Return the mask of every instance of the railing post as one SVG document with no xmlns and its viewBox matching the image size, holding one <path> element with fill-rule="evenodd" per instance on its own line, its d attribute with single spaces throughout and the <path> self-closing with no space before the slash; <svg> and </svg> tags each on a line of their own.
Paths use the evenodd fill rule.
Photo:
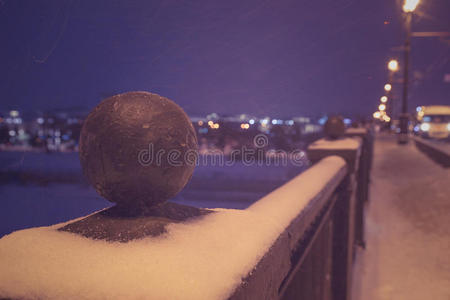
<svg viewBox="0 0 450 300">
<path fill-rule="evenodd" d="M 350 173 L 344 180 L 338 190 L 338 197 L 332 220 L 333 227 L 332 268 L 332 291 L 333 299 L 338 300 L 349 300 L 351 297 L 352 271 L 354 236 L 355 205 L 354 196 L 352 198 L 354 181 L 353 177 Z"/>
<path fill-rule="evenodd" d="M 336 155 L 340 156 L 346 160 L 349 171 L 346 177 L 338 188 L 337 193 L 337 199 L 334 207 L 332 219 L 332 271 L 331 280 L 332 298 L 336 300 L 349 300 L 351 297 L 352 273 L 352 268 L 354 253 L 354 244 L 360 245 L 363 244 L 362 238 L 363 206 L 362 196 L 364 191 L 361 187 L 359 195 L 355 194 L 358 190 L 357 184 L 364 182 L 356 178 L 361 178 L 360 167 L 361 161 L 366 158 L 361 157 L 362 147 L 362 140 L 357 137 L 344 137 L 345 133 L 344 127 L 335 120 L 331 119 L 330 122 L 334 122 L 339 125 L 334 127 L 333 135 L 327 134 L 327 130 L 331 125 L 325 126 L 327 138 L 318 141 L 310 145 L 307 152 L 308 157 L 312 163 L 316 163 L 321 159 L 327 156 Z"/>
<path fill-rule="evenodd" d="M 167 225 L 207 214 L 209 210 L 177 204 L 166 201 L 183 189 L 192 176 L 197 156 L 197 140 L 195 131 L 188 117 L 182 109 L 171 100 L 158 95 L 145 92 L 130 92 L 111 97 L 102 101 L 89 115 L 85 121 L 80 135 L 80 160 L 84 175 L 99 194 L 116 205 L 74 222 L 68 224 L 58 230 L 75 233 L 93 239 L 101 239 L 112 241 L 127 242 L 149 236 L 157 236 L 163 234 Z"/>
<path fill-rule="evenodd" d="M 350 137 L 359 137 L 363 141 L 359 161 L 359 167 L 356 174 L 357 187 L 356 194 L 357 199 L 356 203 L 355 230 L 355 239 L 357 244 L 365 249 L 366 245 L 364 234 L 364 205 L 369 199 L 369 190 L 370 174 L 373 152 L 373 134 L 368 130 L 364 128 L 351 128 L 346 130 L 345 136 Z"/>
</svg>

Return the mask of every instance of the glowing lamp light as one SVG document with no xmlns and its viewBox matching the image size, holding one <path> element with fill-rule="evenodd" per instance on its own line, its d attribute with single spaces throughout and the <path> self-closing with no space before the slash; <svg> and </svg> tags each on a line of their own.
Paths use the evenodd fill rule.
<svg viewBox="0 0 450 300">
<path fill-rule="evenodd" d="M 198 121 L 198 125 L 201 126 L 203 125 L 203 121 L 199 120 L 201 121 Z"/>
<path fill-rule="evenodd" d="M 392 90 L 392 85 L 388 83 L 387 85 L 386 83 L 384 87 L 385 91 L 389 91 L 388 92 Z"/>
<path fill-rule="evenodd" d="M 389 70 L 394 72 L 398 70 L 399 64 L 398 66 L 398 61 L 396 60 L 390 60 L 388 64 L 388 68 Z"/>
<path fill-rule="evenodd" d="M 403 11 L 406 13 L 408 13 L 413 12 L 416 8 L 420 1 L 418 0 L 405 0 L 403 7 Z"/>
<path fill-rule="evenodd" d="M 378 108 L 379 108 L 380 111 L 385 111 L 386 107 L 386 105 L 384 104 L 380 104 Z"/>
<path fill-rule="evenodd" d="M 382 96 L 380 99 L 380 100 L 382 103 L 386 103 L 388 100 L 387 96 Z"/>
<path fill-rule="evenodd" d="M 374 118 L 379 119 L 381 117 L 381 113 L 378 111 L 376 112 L 374 112 L 373 115 Z"/>
</svg>

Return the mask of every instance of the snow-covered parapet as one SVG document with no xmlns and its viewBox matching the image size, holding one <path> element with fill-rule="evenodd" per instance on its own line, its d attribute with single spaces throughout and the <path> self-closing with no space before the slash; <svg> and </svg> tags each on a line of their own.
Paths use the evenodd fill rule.
<svg viewBox="0 0 450 300">
<path fill-rule="evenodd" d="M 436 141 L 425 140 L 422 138 L 415 136 L 413 138 L 418 149 L 419 149 L 425 153 L 431 158 L 441 165 L 446 168 L 450 167 L 450 145 L 442 142 Z"/>
<path fill-rule="evenodd" d="M 346 134 L 364 134 L 368 133 L 368 130 L 366 128 L 360 127 L 356 127 L 358 128 L 349 128 L 346 130 Z"/>
<path fill-rule="evenodd" d="M 167 232 L 157 237 L 150 236 L 125 243 L 91 239 L 75 234 L 58 230 L 68 223 L 18 231 L 0 239 L 0 297 L 34 299 L 227 299 L 241 286 L 243 278 L 248 277 L 277 241 L 295 221 L 318 207 L 312 204 L 328 198 L 346 174 L 345 161 L 338 157 L 328 157 L 245 210 L 234 210 L 216 209 L 214 213 L 192 221 L 171 224 L 167 226 Z M 289 241 L 286 234 L 285 248 L 279 252 L 278 264 L 271 264 L 265 275 L 274 278 L 270 286 L 260 286 L 260 295 L 271 296 L 267 293 L 274 293 L 290 268 Z M 293 236 L 301 236 L 303 232 L 291 230 Z"/>
<path fill-rule="evenodd" d="M 313 164 L 330 155 L 337 155 L 345 159 L 349 168 L 348 179 L 349 183 L 348 187 L 353 195 L 350 198 L 348 207 L 354 215 L 351 217 L 356 225 L 353 226 L 355 243 L 360 246 L 365 247 L 364 230 L 364 203 L 368 201 L 370 171 L 372 158 L 373 138 L 368 129 L 362 128 L 351 128 L 341 131 L 341 135 L 328 136 L 313 143 L 308 147 L 307 152 L 308 158 Z"/>
<path fill-rule="evenodd" d="M 332 155 L 336 155 L 340 156 L 346 160 L 352 172 L 358 168 L 359 159 L 362 147 L 362 139 L 358 137 L 342 137 L 337 139 L 323 138 L 313 143 L 308 147 L 307 152 L 308 159 L 314 163 L 325 157 Z"/>
<path fill-rule="evenodd" d="M 89 116 L 84 125 L 81 136 L 80 156 L 84 172 L 98 193 L 117 205 L 86 217 L 53 226 L 28 229 L 15 232 L 0 239 L 0 298 L 27 299 L 276 299 L 290 293 L 300 283 L 310 285 L 317 283 L 316 289 L 335 295 L 346 295 L 351 279 L 350 272 L 353 244 L 353 198 L 352 174 L 355 168 L 358 150 L 358 139 L 330 146 L 328 141 L 320 141 L 312 151 L 322 155 L 312 167 L 244 210 L 213 209 L 209 210 L 164 202 L 172 195 L 176 194 L 189 180 L 193 167 L 175 162 L 152 165 L 150 145 L 168 154 L 174 149 L 183 154 L 196 147 L 190 124 L 181 108 L 169 100 L 149 93 L 136 92 L 113 97 L 100 104 Z M 312 274 L 299 281 L 296 275 L 299 269 L 305 272 L 304 262 L 317 266 Z M 294 296 L 304 299 L 311 299 L 304 290 L 297 290 Z M 324 256 L 319 256 L 310 249 L 315 249 Z M 147 152 L 142 156 L 142 145 Z"/>
<path fill-rule="evenodd" d="M 355 150 L 359 148 L 361 144 L 361 142 L 357 139 L 352 138 L 348 138 L 332 139 L 324 138 L 318 140 L 314 142 L 308 147 L 309 149 L 338 150 Z"/>
<path fill-rule="evenodd" d="M 318 161 L 322 158 L 331 155 L 338 155 L 344 158 L 349 165 L 352 171 L 357 169 L 358 158 L 359 158 L 362 148 L 362 142 L 363 136 L 367 133 L 366 129 L 362 130 L 358 129 L 346 129 L 342 118 L 338 116 L 333 116 L 328 119 L 324 127 L 325 138 L 320 139 L 309 145 L 307 152 L 308 153 L 308 157 L 313 163 Z"/>
</svg>

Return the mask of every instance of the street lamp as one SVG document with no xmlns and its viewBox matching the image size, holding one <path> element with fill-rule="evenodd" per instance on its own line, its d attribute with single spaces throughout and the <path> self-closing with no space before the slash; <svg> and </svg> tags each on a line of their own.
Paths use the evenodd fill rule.
<svg viewBox="0 0 450 300">
<path fill-rule="evenodd" d="M 388 83 L 387 84 L 386 83 L 384 87 L 385 91 L 389 92 L 390 90 L 391 92 L 392 86 L 392 85 Z"/>
<path fill-rule="evenodd" d="M 420 1 L 418 0 L 405 0 L 403 7 L 403 11 L 406 13 L 408 13 L 413 12 L 416 8 Z"/>
<path fill-rule="evenodd" d="M 406 31 L 406 37 L 404 49 L 404 66 L 403 91 L 402 108 L 402 112 L 399 119 L 400 123 L 400 132 L 398 137 L 398 141 L 400 144 L 404 144 L 408 143 L 408 125 L 409 119 L 407 103 L 408 93 L 408 83 L 409 79 L 408 77 L 409 59 L 411 44 L 410 42 L 411 38 L 411 28 L 412 14 L 415 9 L 419 3 L 419 0 L 404 0 L 403 10 L 406 14 L 406 25 L 405 23 Z"/>
<path fill-rule="evenodd" d="M 386 103 L 388 101 L 388 97 L 386 96 L 382 96 L 380 99 L 380 100 L 382 103 Z"/>
<path fill-rule="evenodd" d="M 398 70 L 398 61 L 393 59 L 394 60 L 390 60 L 388 64 L 388 69 L 393 72 L 394 72 Z"/>
<path fill-rule="evenodd" d="M 385 111 L 386 107 L 386 105 L 384 104 L 380 104 L 378 108 L 379 108 L 379 111 Z"/>
<path fill-rule="evenodd" d="M 388 62 L 387 66 L 389 70 L 388 79 L 389 84 L 392 84 L 393 82 L 394 73 L 399 70 L 399 64 L 397 60 L 396 59 L 392 59 Z M 390 89 L 386 89 L 387 93 L 388 98 L 389 96 L 390 101 L 388 105 L 387 106 L 387 111 L 392 117 L 394 114 L 394 99 L 393 95 L 391 91 L 392 90 L 392 86 L 391 85 Z M 389 127 L 391 130 L 391 124 L 389 120 Z"/>
</svg>

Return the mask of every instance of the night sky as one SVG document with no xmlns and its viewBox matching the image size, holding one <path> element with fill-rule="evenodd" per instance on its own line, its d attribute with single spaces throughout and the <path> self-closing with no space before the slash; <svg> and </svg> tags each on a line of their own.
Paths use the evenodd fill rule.
<svg viewBox="0 0 450 300">
<path fill-rule="evenodd" d="M 401 0 L 340 0 L 214 1 L 210 0 L 100 1 L 77 0 L 63 1 L 38 1 L 2 0 L 0 6 L 0 110 L 43 111 L 53 109 L 91 109 L 104 98 L 119 93 L 134 90 L 150 91 L 170 98 L 182 106 L 190 115 L 199 116 L 214 112 L 221 114 L 247 113 L 258 116 L 281 117 L 330 113 L 343 113 L 347 115 L 371 115 L 378 105 L 387 76 L 386 63 L 391 57 L 398 57 L 402 66 L 403 53 L 399 49 L 404 39 Z M 412 45 L 412 79 L 410 105 L 411 111 L 419 104 L 450 104 L 450 82 L 444 82 L 444 74 L 450 74 L 450 39 L 426 38 L 414 38 Z M 414 17 L 413 31 L 450 31 L 450 0 L 422 0 Z M 398 100 L 401 95 L 401 87 L 398 83 L 393 89 Z"/>
</svg>

